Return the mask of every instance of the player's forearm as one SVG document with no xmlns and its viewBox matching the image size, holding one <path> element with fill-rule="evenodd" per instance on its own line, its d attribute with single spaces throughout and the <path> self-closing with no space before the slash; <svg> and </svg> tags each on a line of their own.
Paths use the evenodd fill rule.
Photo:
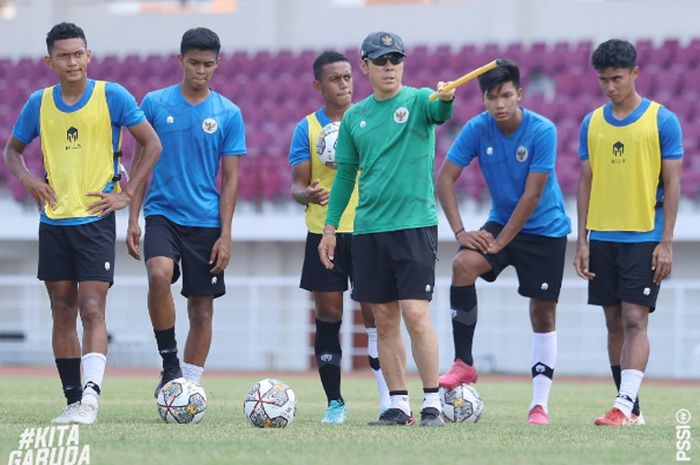
<svg viewBox="0 0 700 465">
<path fill-rule="evenodd" d="M 577 190 L 577 219 L 578 225 L 577 229 L 578 233 L 578 237 L 577 241 L 582 244 L 587 244 L 588 238 L 588 232 L 586 225 L 589 207 L 590 195 L 590 179 L 586 180 L 582 174 Z"/>
<path fill-rule="evenodd" d="M 221 233 L 221 237 L 230 239 L 232 232 L 232 221 L 237 201 L 238 181 L 237 179 L 231 181 L 228 186 L 223 188 L 220 200 L 220 211 Z"/>
<path fill-rule="evenodd" d="M 127 195 L 133 200 L 139 190 L 143 191 L 145 183 L 160 155 L 162 148 L 161 144 L 157 138 L 153 138 L 144 144 L 140 155 L 132 166 L 126 191 Z M 140 195 L 143 197 L 143 193 Z"/>
<path fill-rule="evenodd" d="M 672 182 L 671 185 L 664 184 L 664 195 L 663 208 L 664 216 L 662 240 L 660 241 L 670 243 L 673 241 L 675 227 L 680 199 L 680 182 Z"/>
<path fill-rule="evenodd" d="M 499 234 L 497 240 L 504 246 L 508 244 L 521 230 L 537 206 L 541 196 L 540 194 L 529 194 L 525 193 L 517 204 L 507 223 Z"/>
<path fill-rule="evenodd" d="M 459 211 L 455 186 L 454 182 L 441 176 L 439 176 L 437 185 L 438 197 L 444 213 L 453 232 L 453 234 L 465 229 Z"/>
<path fill-rule="evenodd" d="M 294 182 L 291 187 L 291 195 L 294 200 L 298 203 L 305 206 L 308 205 L 308 197 L 307 186 L 303 186 Z"/>
<path fill-rule="evenodd" d="M 16 178 L 21 181 L 28 176 L 32 175 L 28 169 L 24 160 L 23 154 L 10 146 L 9 141 L 4 150 L 3 156 L 5 163 Z"/>
</svg>

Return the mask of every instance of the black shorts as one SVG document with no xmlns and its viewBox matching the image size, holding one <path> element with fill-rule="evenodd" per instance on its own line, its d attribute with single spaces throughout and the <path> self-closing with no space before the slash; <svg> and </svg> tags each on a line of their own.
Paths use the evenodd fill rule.
<svg viewBox="0 0 700 465">
<path fill-rule="evenodd" d="M 480 252 L 492 267 L 491 271 L 480 276 L 488 282 L 493 282 L 502 271 L 510 265 L 515 267 L 519 283 L 518 293 L 525 297 L 543 300 L 558 301 L 563 277 L 567 237 L 552 237 L 522 233 L 518 233 L 505 248 L 496 254 L 484 254 Z M 504 226 L 494 222 L 487 222 L 482 228 L 492 234 L 495 239 Z"/>
<path fill-rule="evenodd" d="M 653 282 L 654 272 L 651 268 L 653 251 L 659 242 L 622 243 L 594 240 L 590 240 L 590 247 L 589 270 L 597 276 L 588 282 L 588 303 L 592 305 L 607 306 L 614 306 L 626 302 L 649 307 L 650 312 L 654 311 L 660 286 Z"/>
<path fill-rule="evenodd" d="M 300 288 L 310 291 L 333 292 L 345 292 L 348 288 L 348 280 L 353 283 L 352 250 L 352 233 L 336 233 L 336 247 L 333 260 L 334 268 L 330 271 L 324 267 L 319 257 L 318 246 L 322 238 L 322 234 L 307 232 L 304 261 L 302 269 Z"/>
<path fill-rule="evenodd" d="M 214 275 L 210 273 L 212 266 L 209 262 L 213 246 L 220 236 L 220 228 L 194 227 L 179 225 L 160 215 L 154 215 L 146 217 L 146 223 L 144 245 L 144 255 L 146 261 L 154 257 L 170 257 L 174 262 L 174 269 L 171 283 L 176 282 L 180 274 L 179 264 L 181 260 L 183 280 L 181 294 L 186 297 L 195 296 L 208 296 L 219 297 L 225 294 L 224 272 Z"/>
<path fill-rule="evenodd" d="M 352 257 L 355 276 L 354 298 L 359 302 L 381 303 L 399 300 L 413 299 L 431 301 L 435 280 L 435 263 L 437 256 L 437 226 L 376 233 L 353 235 L 352 243 L 353 253 Z"/>
<path fill-rule="evenodd" d="M 113 213 L 100 220 L 85 224 L 70 226 L 62 226 L 40 223 L 39 230 L 39 244 L 38 279 L 44 281 L 99 281 L 113 283 L 114 273 L 115 247 L 115 217 Z"/>
</svg>

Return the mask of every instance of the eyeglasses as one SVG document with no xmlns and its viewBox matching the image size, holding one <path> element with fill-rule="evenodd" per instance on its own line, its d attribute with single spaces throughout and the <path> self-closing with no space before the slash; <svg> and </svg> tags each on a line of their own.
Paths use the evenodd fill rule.
<svg viewBox="0 0 700 465">
<path fill-rule="evenodd" d="M 369 59 L 375 66 L 385 66 L 388 61 L 393 65 L 398 65 L 405 61 L 406 57 L 402 55 L 396 54 L 388 54 L 377 58 Z"/>
</svg>

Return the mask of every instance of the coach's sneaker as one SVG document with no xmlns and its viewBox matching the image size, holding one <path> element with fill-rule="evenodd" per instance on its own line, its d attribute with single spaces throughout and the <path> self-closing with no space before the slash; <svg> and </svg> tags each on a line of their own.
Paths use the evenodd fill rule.
<svg viewBox="0 0 700 465">
<path fill-rule="evenodd" d="M 621 410 L 616 407 L 613 407 L 604 415 L 600 417 L 595 420 L 594 424 L 600 426 L 627 426 L 631 424 L 630 420 Z"/>
<path fill-rule="evenodd" d="M 389 408 L 381 414 L 378 420 L 369 422 L 368 425 L 373 426 L 394 426 L 401 425 L 406 426 L 415 424 L 416 420 L 413 415 L 408 415 L 402 410 L 398 408 Z"/>
<path fill-rule="evenodd" d="M 420 427 L 441 427 L 445 425 L 444 421 L 442 418 L 441 413 L 437 408 L 431 407 L 426 407 L 421 410 L 421 414 Z"/>
<path fill-rule="evenodd" d="M 343 424 L 346 420 L 348 415 L 347 408 L 342 400 L 331 400 L 327 408 L 326 413 L 324 417 L 321 421 L 321 423 L 328 424 Z"/>
<path fill-rule="evenodd" d="M 632 414 L 629 420 L 630 424 L 630 425 L 637 426 L 644 426 L 646 423 L 642 413 L 640 411 L 639 415 Z"/>
<path fill-rule="evenodd" d="M 51 424 L 64 425 L 71 424 L 74 416 L 76 412 L 80 407 L 80 400 L 75 402 L 67 405 L 61 414 L 51 420 Z"/>
<path fill-rule="evenodd" d="M 82 399 L 79 407 L 73 415 L 71 423 L 86 425 L 95 423 L 97 418 L 98 406 L 98 397 L 91 394 L 85 394 Z"/>
<path fill-rule="evenodd" d="M 476 382 L 478 378 L 478 373 L 474 366 L 469 365 L 460 359 L 456 359 L 450 369 L 446 373 L 439 377 L 439 386 L 450 390 L 463 383 L 471 384 Z"/>
<path fill-rule="evenodd" d="M 544 409 L 541 405 L 536 405 L 528 412 L 528 418 L 527 423 L 531 425 L 549 425 L 549 420 L 548 415 Z"/>
<path fill-rule="evenodd" d="M 157 399 L 160 391 L 162 387 L 170 381 L 182 377 L 182 371 L 179 366 L 176 368 L 171 368 L 173 367 L 165 368 L 160 374 L 160 380 L 156 388 L 153 396 Z"/>
</svg>

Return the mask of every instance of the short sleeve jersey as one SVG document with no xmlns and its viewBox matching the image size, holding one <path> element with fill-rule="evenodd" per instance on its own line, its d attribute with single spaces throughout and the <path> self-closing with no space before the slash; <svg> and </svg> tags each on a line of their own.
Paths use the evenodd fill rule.
<svg viewBox="0 0 700 465">
<path fill-rule="evenodd" d="M 241 156 L 246 154 L 245 130 L 241 111 L 234 103 L 212 90 L 205 100 L 195 105 L 190 104 L 183 96 L 179 84 L 149 93 L 145 96 L 142 105 L 144 113 L 160 138 L 163 148 L 161 155 L 154 168 L 150 187 L 145 201 L 144 216 L 161 215 L 179 225 L 201 227 L 220 227 L 219 197 L 216 182 L 223 156 Z"/>
<path fill-rule="evenodd" d="M 556 152 L 556 128 L 550 120 L 534 112 L 523 108 L 523 118 L 516 131 L 507 136 L 499 129 L 494 118 L 487 112 L 478 115 L 467 122 L 449 150 L 446 159 L 461 167 L 468 166 L 473 159 L 477 159 L 492 199 L 489 220 L 503 225 L 507 223 L 524 192 L 527 178 L 530 173 L 548 173 L 548 179 L 538 204 L 522 228 L 520 232 L 551 237 L 564 237 L 571 231 L 571 224 L 565 210 L 562 192 L 558 183 L 555 170 Z"/>
<path fill-rule="evenodd" d="M 145 121 L 144 114 L 138 106 L 134 97 L 121 85 L 113 82 L 106 82 L 104 90 L 111 122 L 113 152 L 120 151 L 121 135 L 121 127 L 132 127 Z M 40 117 L 42 98 L 45 89 L 40 89 L 31 94 L 20 113 L 12 131 L 13 137 L 25 144 L 31 143 L 35 138 L 40 137 Z M 95 80 L 89 79 L 85 91 L 78 101 L 71 105 L 65 104 L 61 96 L 61 88 L 60 84 L 53 87 L 53 102 L 57 110 L 69 114 L 75 112 L 83 108 L 88 104 L 95 88 Z M 52 219 L 42 212 L 40 221 L 50 224 L 68 226 L 84 224 L 98 220 L 102 217 L 91 216 L 61 219 Z"/>
<path fill-rule="evenodd" d="M 682 133 L 680 123 L 676 115 L 662 105 L 658 110 L 657 117 L 658 138 L 662 160 L 682 159 L 684 153 L 682 142 Z M 663 234 L 663 187 L 660 182 L 657 192 L 657 201 L 659 205 L 656 212 L 653 230 L 644 232 L 624 231 L 590 231 L 589 239 L 595 240 L 632 243 L 637 242 L 655 242 L 660 240 Z M 607 103 L 603 108 L 603 118 L 610 125 L 614 127 L 625 127 L 639 120 L 649 108 L 652 102 L 648 99 L 644 98 L 638 107 L 624 119 L 619 120 L 612 114 L 612 103 Z M 588 136 L 590 123 L 593 111 L 585 116 L 581 125 L 578 156 L 582 160 L 589 160 Z"/>
</svg>

